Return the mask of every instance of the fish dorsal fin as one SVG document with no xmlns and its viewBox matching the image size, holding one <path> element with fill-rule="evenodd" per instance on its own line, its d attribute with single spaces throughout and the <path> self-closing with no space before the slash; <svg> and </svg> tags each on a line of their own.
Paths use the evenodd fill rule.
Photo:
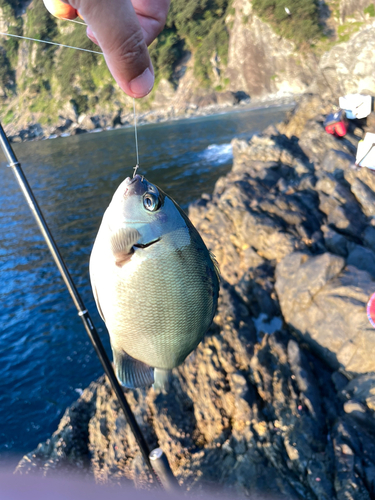
<svg viewBox="0 0 375 500">
<path fill-rule="evenodd" d="M 134 252 L 133 246 L 140 239 L 141 235 L 135 228 L 120 228 L 117 232 L 113 233 L 110 239 L 111 249 L 118 267 L 122 267 L 125 263 L 129 261 L 131 257 Z"/>
<path fill-rule="evenodd" d="M 220 283 L 220 270 L 219 265 L 215 256 L 210 250 L 209 253 L 209 254 L 214 266 L 215 272 L 217 277 Z"/>
</svg>

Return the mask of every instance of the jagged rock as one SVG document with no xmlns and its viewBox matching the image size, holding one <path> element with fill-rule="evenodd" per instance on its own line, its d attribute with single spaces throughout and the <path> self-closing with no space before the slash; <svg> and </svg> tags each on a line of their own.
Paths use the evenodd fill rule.
<svg viewBox="0 0 375 500">
<path fill-rule="evenodd" d="M 239 90 L 233 93 L 238 103 L 243 104 L 249 103 L 250 102 L 250 98 L 249 94 L 248 94 L 242 90 Z"/>
<path fill-rule="evenodd" d="M 63 119 L 63 117 L 61 121 L 64 122 L 60 126 L 53 130 L 53 133 L 60 135 L 68 130 L 73 124 L 72 120 L 68 119 Z"/>
<path fill-rule="evenodd" d="M 348 255 L 348 242 L 347 238 L 343 235 L 339 233 L 329 226 L 323 225 L 322 230 L 324 234 L 324 242 L 327 249 L 331 252 L 338 255 L 345 257 Z"/>
<path fill-rule="evenodd" d="M 316 118 L 317 116 L 327 114 L 331 109 L 331 105 L 327 101 L 323 101 L 319 95 L 315 94 L 305 93 L 298 101 L 298 103 L 293 110 L 289 112 L 284 123 L 280 124 L 278 127 L 280 133 L 285 134 L 288 138 L 292 138 L 293 136 L 300 137 L 302 132 L 304 129 L 307 122 Z"/>
<path fill-rule="evenodd" d="M 16 136 L 10 136 L 9 139 L 11 143 L 18 143 L 22 142 L 22 138 L 18 135 L 14 135 Z"/>
<path fill-rule="evenodd" d="M 374 332 L 368 321 L 365 310 L 368 299 L 375 289 L 375 280 L 370 274 L 353 266 L 345 266 L 345 260 L 341 257 L 326 253 L 319 256 L 311 256 L 300 253 L 293 253 L 279 263 L 276 270 L 276 289 L 285 321 L 334 369 L 341 367 L 350 372 L 364 373 L 375 369 L 375 361 L 367 354 L 375 348 Z"/>
<path fill-rule="evenodd" d="M 95 115 L 91 117 L 91 119 L 95 127 L 96 128 L 105 129 L 109 124 L 109 116 Z"/>
<path fill-rule="evenodd" d="M 311 88 L 312 91 L 319 94 L 324 98 L 328 97 L 331 99 L 343 95 L 351 93 L 360 93 L 364 90 L 373 94 L 375 90 L 375 57 L 372 50 L 373 42 L 373 25 L 369 24 L 360 31 L 352 36 L 348 42 L 337 44 L 328 52 L 323 55 L 319 64 L 319 70 L 316 74 L 315 81 Z"/>
<path fill-rule="evenodd" d="M 222 105 L 233 106 L 239 102 L 239 100 L 236 96 L 236 93 L 230 92 L 231 91 L 227 91 L 225 92 L 220 92 L 216 93 L 216 96 L 217 104 Z"/>
<path fill-rule="evenodd" d="M 356 171 L 349 169 L 344 172 L 345 179 L 350 185 L 351 191 L 356 198 L 364 214 L 369 217 L 374 217 L 375 215 L 374 208 L 375 194 L 375 172 L 366 168 L 361 168 Z"/>
<path fill-rule="evenodd" d="M 332 151 L 339 152 L 336 156 L 336 160 L 342 159 L 345 160 L 349 156 L 354 164 L 356 149 L 347 139 L 338 139 L 325 132 L 322 121 L 310 120 L 306 124 L 300 136 L 299 145 L 302 150 L 312 162 L 314 162 L 317 167 L 324 165 L 324 161 L 327 153 Z M 329 170 L 332 170 L 330 162 L 326 161 L 325 165 L 327 165 Z M 345 162 L 344 165 L 338 165 L 338 168 L 348 165 Z"/>
<path fill-rule="evenodd" d="M 337 498 L 339 500 L 349 499 L 354 500 L 370 500 L 371 487 L 367 487 L 368 484 L 366 471 L 369 467 L 372 468 L 372 462 L 366 464 L 366 459 L 364 464 L 359 463 L 358 455 L 362 440 L 358 439 L 358 434 L 356 431 L 356 426 L 348 419 L 342 416 L 333 427 L 332 438 L 335 462 L 334 482 Z M 367 435 L 365 439 L 371 437 Z"/>
<path fill-rule="evenodd" d="M 375 252 L 375 227 L 370 225 L 364 230 L 363 237 L 364 244 L 365 244 Z"/>
<path fill-rule="evenodd" d="M 320 202 L 319 209 L 326 214 L 328 225 L 342 233 L 344 233 L 354 237 L 359 238 L 364 229 L 366 224 L 366 220 L 357 201 L 346 182 L 333 174 L 321 174 L 315 188 L 318 193 Z"/>
<path fill-rule="evenodd" d="M 39 123 L 35 124 L 31 125 L 27 128 L 22 130 L 20 130 L 19 135 L 22 141 L 28 140 L 32 140 L 37 138 L 41 138 L 45 135 L 43 129 Z"/>
<path fill-rule="evenodd" d="M 357 178 L 353 182 L 351 185 L 351 189 L 354 195 L 360 204 L 362 208 L 365 215 L 375 217 L 375 194 L 364 182 Z"/>
<path fill-rule="evenodd" d="M 355 267 L 358 269 L 365 271 L 369 274 L 375 279 L 375 256 L 374 252 L 362 246 L 353 243 L 349 243 L 349 254 L 347 258 L 347 264 Z"/>
<path fill-rule="evenodd" d="M 272 127 L 249 141 L 233 140 L 234 163 L 231 172 L 217 181 L 212 195 L 205 194 L 189 207 L 189 216 L 220 263 L 222 278 L 218 310 L 211 328 L 203 341 L 182 366 L 174 370 L 169 394 L 156 394 L 153 389 L 126 391 L 129 402 L 151 448 L 162 446 L 183 489 L 195 492 L 208 488 L 218 490 L 226 488 L 245 495 L 275 495 L 281 499 L 334 500 L 365 500 L 375 497 L 374 386 L 374 334 L 366 315 L 366 302 L 375 289 L 375 227 L 372 195 L 375 191 L 375 176 L 370 172 L 350 168 L 353 158 L 353 142 L 328 136 L 322 127 L 321 116 L 312 117 L 307 98 L 293 114 L 294 124 L 283 129 Z M 86 389 L 79 400 L 68 410 L 52 438 L 24 457 L 16 470 L 20 473 L 38 472 L 45 475 L 76 466 L 102 483 L 134 482 L 139 487 L 151 488 L 152 484 L 130 429 L 105 378 L 101 378 Z"/>
<path fill-rule="evenodd" d="M 122 125 L 122 120 L 121 118 L 122 110 L 120 109 L 113 115 L 112 120 L 112 127 L 117 127 Z"/>
<path fill-rule="evenodd" d="M 96 128 L 96 126 L 92 118 L 87 115 L 80 115 L 80 117 L 78 119 L 78 123 L 80 128 L 86 130 L 92 130 Z"/>
<path fill-rule="evenodd" d="M 77 110 L 73 103 L 69 101 L 67 101 L 64 106 L 62 112 L 63 115 L 68 119 L 75 123 L 77 122 L 78 116 Z"/>
<path fill-rule="evenodd" d="M 71 135 L 78 135 L 86 132 L 86 130 L 82 128 L 78 127 L 75 128 L 71 131 Z"/>
<path fill-rule="evenodd" d="M 375 373 L 372 372 L 364 375 L 360 375 L 352 379 L 342 390 L 342 394 L 344 399 L 354 398 L 366 404 L 368 408 L 375 411 Z"/>
<path fill-rule="evenodd" d="M 218 104 L 217 103 L 217 96 L 215 92 L 207 92 L 202 95 L 197 94 L 192 100 L 191 102 L 196 105 L 200 107 L 210 106 Z"/>
</svg>

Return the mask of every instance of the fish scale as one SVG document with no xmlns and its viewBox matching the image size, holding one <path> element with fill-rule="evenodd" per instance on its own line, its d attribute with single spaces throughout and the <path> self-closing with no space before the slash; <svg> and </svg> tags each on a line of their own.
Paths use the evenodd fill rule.
<svg viewBox="0 0 375 500">
<path fill-rule="evenodd" d="M 208 321 L 214 306 L 212 298 L 206 298 L 206 292 L 202 293 L 199 287 L 206 275 L 206 264 L 199 266 L 201 260 L 199 255 L 188 247 L 184 250 L 187 255 L 185 263 L 173 258 L 168 251 L 168 244 L 162 243 L 166 248 L 164 256 L 158 257 L 160 250 L 151 248 L 150 253 L 155 253 L 155 259 L 151 254 L 147 266 L 139 266 L 131 281 L 119 280 L 115 299 L 117 306 L 112 319 L 108 324 L 110 330 L 120 332 L 118 341 L 114 340 L 119 345 L 124 339 L 128 340 L 126 353 L 146 363 L 155 349 L 154 366 L 168 369 L 179 364 L 172 359 L 168 359 L 167 353 L 172 352 L 165 348 L 167 343 L 179 345 L 188 339 L 188 343 L 195 347 L 195 342 L 188 334 L 190 329 L 195 330 L 199 329 L 202 322 L 204 330 L 208 328 Z M 155 288 L 152 282 L 153 276 L 159 276 L 158 288 L 160 293 L 155 292 Z M 148 340 L 152 345 L 148 347 L 139 343 L 141 339 Z M 137 288 L 137 283 L 142 283 L 142 295 Z M 186 296 L 187 291 L 191 296 L 189 301 Z M 195 267 L 194 274 L 188 271 Z M 143 310 L 148 313 L 143 315 Z"/>
</svg>

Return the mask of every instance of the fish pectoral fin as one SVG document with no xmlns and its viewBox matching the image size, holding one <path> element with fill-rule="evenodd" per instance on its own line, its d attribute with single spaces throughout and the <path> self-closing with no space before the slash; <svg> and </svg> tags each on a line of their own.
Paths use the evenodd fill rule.
<svg viewBox="0 0 375 500">
<path fill-rule="evenodd" d="M 135 228 L 121 228 L 116 232 L 111 235 L 110 242 L 112 252 L 115 258 L 116 265 L 121 268 L 125 263 L 129 261 L 134 252 L 134 248 L 133 247 L 137 242 L 140 239 L 141 235 Z"/>
<path fill-rule="evenodd" d="M 112 347 L 113 357 L 116 375 L 121 384 L 125 387 L 133 389 L 134 388 L 151 386 L 154 381 L 154 369 L 144 363 L 133 358 L 122 350 Z"/>
<path fill-rule="evenodd" d="M 159 368 L 155 368 L 154 371 L 154 381 L 153 388 L 158 391 L 160 391 L 164 393 L 168 392 L 169 388 L 170 370 L 161 369 Z"/>
</svg>

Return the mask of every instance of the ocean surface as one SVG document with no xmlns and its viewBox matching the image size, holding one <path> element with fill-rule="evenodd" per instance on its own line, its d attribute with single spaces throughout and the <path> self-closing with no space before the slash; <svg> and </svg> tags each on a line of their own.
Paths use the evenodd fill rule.
<svg viewBox="0 0 375 500">
<path fill-rule="evenodd" d="M 27 205 L 11 170 L 6 164 L 0 151 L 0 451 L 0 462 L 14 463 L 25 453 L 33 449 L 53 433 L 67 406 L 77 399 L 85 387 L 103 372 L 74 306 Z M 127 128 L 50 140 L 17 144 L 15 150 L 73 278 L 110 355 L 108 335 L 96 309 L 89 282 L 88 266 L 90 253 L 102 216 L 116 188 L 125 177 L 132 175 L 135 159 L 134 129 Z M 231 139 L 236 136 L 246 138 L 283 119 L 290 106 L 242 111 L 140 127 L 138 133 L 141 173 L 168 193 L 185 209 L 204 192 L 211 193 L 216 180 L 230 170 L 232 162 Z"/>
</svg>

